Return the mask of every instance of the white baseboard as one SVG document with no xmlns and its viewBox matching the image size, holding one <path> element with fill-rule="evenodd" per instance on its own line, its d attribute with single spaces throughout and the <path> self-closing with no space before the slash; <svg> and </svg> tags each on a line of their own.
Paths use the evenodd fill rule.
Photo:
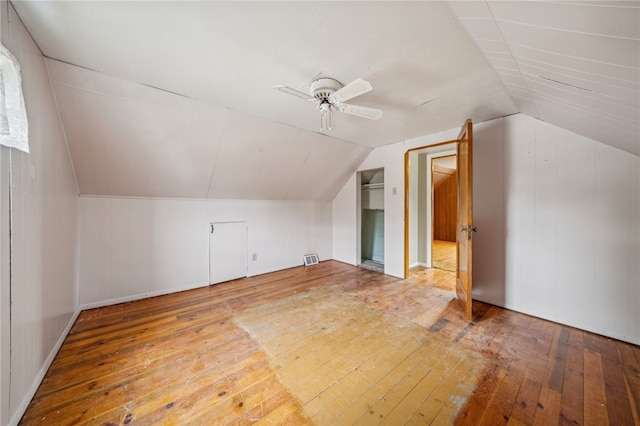
<svg viewBox="0 0 640 426">
<path fill-rule="evenodd" d="M 24 414 L 45 376 L 62 345 L 79 315 L 82 309 L 78 308 L 73 314 L 46 359 L 42 367 L 39 371 L 34 379 L 32 384 L 22 401 L 9 421 L 10 426 L 18 425 L 19 422 Z"/>
<path fill-rule="evenodd" d="M 107 306 L 119 303 L 123 303 L 131 301 L 183 291 L 208 286 L 208 283 L 201 283 L 190 286 L 167 289 L 119 298 L 80 305 L 73 314 L 65 328 L 47 357 L 42 367 L 34 379 L 30 388 L 8 423 L 11 426 L 17 425 L 28 407 L 63 343 L 81 312 L 88 309 Z"/>
<path fill-rule="evenodd" d="M 190 286 L 168 288 L 155 291 L 142 293 L 135 295 L 126 296 L 122 297 L 83 304 L 80 305 L 80 311 L 85 310 L 109 306 L 121 303 L 125 303 L 152 297 L 160 296 L 194 289 L 209 286 L 209 283 L 198 283 Z"/>
<path fill-rule="evenodd" d="M 582 330 L 636 345 L 640 345 L 640 338 L 622 333 L 616 330 L 607 329 L 582 322 L 551 314 L 533 309 L 524 310 L 519 306 L 494 300 L 487 298 L 477 297 L 474 294 L 473 299 L 486 303 L 534 317 Z"/>
</svg>

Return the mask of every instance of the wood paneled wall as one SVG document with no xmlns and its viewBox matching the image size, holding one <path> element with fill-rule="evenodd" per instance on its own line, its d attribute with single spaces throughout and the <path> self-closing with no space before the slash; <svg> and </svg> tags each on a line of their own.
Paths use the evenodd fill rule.
<svg viewBox="0 0 640 426">
<path fill-rule="evenodd" d="M 456 241 L 457 202 L 456 172 L 455 170 L 439 168 L 435 165 L 433 169 L 434 179 L 434 214 L 433 218 L 434 236 L 434 240 L 452 241 Z"/>
<path fill-rule="evenodd" d="M 331 207 L 329 203 L 306 201 L 191 200 L 179 199 L 148 199 L 82 196 L 80 200 L 80 278 L 82 285 L 80 297 L 81 305 L 96 306 L 207 285 L 209 281 L 209 222 L 244 221 L 248 223 L 248 275 L 251 276 L 302 265 L 304 254 L 317 253 L 322 261 L 331 257 Z"/>
<path fill-rule="evenodd" d="M 6 402 L 5 385 L 8 381 L 3 367 L 2 409 L 0 424 L 13 424 L 26 406 L 47 368 L 59 339 L 73 318 L 78 305 L 77 255 L 78 187 L 59 117 L 44 58 L 21 22 L 12 6 L 2 1 L 2 42 L 16 57 L 21 67 L 22 84 L 29 123 L 29 154 L 14 149 L 2 151 L 2 156 L 10 155 L 11 171 L 11 313 L 9 325 L 2 324 L 3 357 L 7 349 L 5 336 L 10 325 L 10 403 Z M 3 308 L 8 305 L 6 299 L 1 301 Z M 2 161 L 3 167 L 8 167 L 8 161 Z M 4 290 L 1 297 L 6 298 L 7 294 Z"/>
<path fill-rule="evenodd" d="M 640 340 L 640 311 L 636 308 L 640 297 L 639 277 L 640 272 L 640 158 L 541 121 L 519 114 L 474 126 L 474 224 L 479 229 L 474 238 L 474 295 L 481 300 L 504 307 L 638 344 Z"/>
</svg>

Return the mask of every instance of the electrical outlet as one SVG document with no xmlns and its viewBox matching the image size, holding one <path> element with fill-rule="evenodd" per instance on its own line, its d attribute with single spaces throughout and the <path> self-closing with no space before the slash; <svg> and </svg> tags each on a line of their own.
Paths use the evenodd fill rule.
<svg viewBox="0 0 640 426">
<path fill-rule="evenodd" d="M 257 261 L 257 253 L 253 253 L 252 256 L 252 261 Z"/>
</svg>

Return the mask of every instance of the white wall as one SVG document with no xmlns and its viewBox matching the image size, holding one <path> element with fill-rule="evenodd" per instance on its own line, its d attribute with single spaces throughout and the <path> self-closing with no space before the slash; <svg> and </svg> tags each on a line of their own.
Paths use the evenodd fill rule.
<svg viewBox="0 0 640 426">
<path fill-rule="evenodd" d="M 358 172 L 383 167 L 385 171 L 385 191 L 384 195 L 385 211 L 385 274 L 400 277 L 404 277 L 404 153 L 409 149 L 452 140 L 457 136 L 459 129 L 453 129 L 448 131 L 421 137 L 378 148 L 373 151 L 358 168 Z M 333 201 L 332 209 L 333 215 L 333 259 L 354 265 L 357 265 L 357 237 L 356 226 L 357 212 L 356 195 L 359 190 L 356 185 L 356 180 L 354 175 L 342 189 Z"/>
<path fill-rule="evenodd" d="M 517 115 L 474 126 L 474 223 L 479 229 L 474 245 L 474 294 L 479 299 L 515 310 L 635 343 L 640 344 L 640 310 L 636 309 L 640 301 L 640 161 L 638 157 L 523 115 Z"/>
<path fill-rule="evenodd" d="M 332 258 L 352 265 L 356 265 L 360 263 L 359 259 L 360 255 L 357 245 L 359 228 L 358 223 L 358 218 L 360 213 L 357 201 L 360 190 L 356 172 L 349 180 L 336 196 L 332 203 Z"/>
<path fill-rule="evenodd" d="M 304 201 L 261 201 L 158 199 L 81 196 L 80 201 L 80 280 L 82 284 L 80 301 L 83 306 L 96 306 L 207 285 L 209 281 L 209 222 L 248 221 L 249 256 L 257 254 L 257 261 L 249 260 L 249 276 L 256 275 L 301 265 L 305 254 L 317 252 L 321 260 L 331 259 L 331 203 Z"/>
<path fill-rule="evenodd" d="M 10 325 L 10 246 L 9 219 L 10 215 L 9 204 L 9 195 L 10 189 L 9 180 L 9 148 L 2 146 L 0 150 L 0 424 L 7 424 L 10 414 L 9 406 L 10 398 L 10 377 L 11 371 L 10 367 L 11 345 L 10 338 L 11 334 Z"/>
<path fill-rule="evenodd" d="M 384 210 L 384 188 L 363 188 L 361 194 L 361 205 L 362 209 L 379 209 Z"/>
<path fill-rule="evenodd" d="M 640 344 L 640 229 L 640 161 L 638 157 L 523 115 L 520 114 L 474 125 L 474 224 L 479 230 L 474 239 L 474 297 L 497 305 L 635 343 Z M 404 235 L 403 230 L 403 155 L 407 149 L 456 139 L 459 128 L 375 149 L 359 168 L 363 170 L 385 166 L 385 210 L 388 214 L 385 229 L 385 273 L 403 276 Z M 352 178 L 333 202 L 334 224 L 334 258 L 350 263 L 355 247 L 355 238 L 347 220 L 340 221 L 341 230 L 336 230 L 336 219 L 348 218 L 355 202 Z M 393 186 L 398 186 L 398 196 L 390 196 Z"/>
<path fill-rule="evenodd" d="M 2 156 L 10 155 L 12 185 L 11 192 L 12 249 L 11 262 L 11 378 L 9 411 L 2 413 L 1 424 L 17 421 L 34 393 L 74 316 L 78 305 L 77 248 L 78 188 L 62 128 L 43 56 L 11 7 L 2 2 L 2 42 L 14 55 L 21 65 L 22 82 L 29 122 L 30 154 L 3 149 Z M 2 160 L 2 166 L 7 167 L 8 163 Z M 8 378 L 3 375 L 3 386 Z"/>
<path fill-rule="evenodd" d="M 10 403 L 10 327 L 10 243 L 9 220 L 10 215 L 9 204 L 10 181 L 9 174 L 9 148 L 2 146 L 0 150 L 0 424 L 7 424 L 11 415 L 9 407 Z M 0 0 L 0 31 L 4 22 L 4 16 L 7 3 Z"/>
</svg>

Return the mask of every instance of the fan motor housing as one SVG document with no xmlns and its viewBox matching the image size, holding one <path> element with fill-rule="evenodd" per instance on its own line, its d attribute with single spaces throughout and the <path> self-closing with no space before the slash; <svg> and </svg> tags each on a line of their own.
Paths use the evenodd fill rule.
<svg viewBox="0 0 640 426">
<path fill-rule="evenodd" d="M 311 84 L 311 95 L 315 98 L 321 100 L 326 99 L 342 87 L 342 83 L 332 78 L 324 77 L 314 80 Z"/>
</svg>

